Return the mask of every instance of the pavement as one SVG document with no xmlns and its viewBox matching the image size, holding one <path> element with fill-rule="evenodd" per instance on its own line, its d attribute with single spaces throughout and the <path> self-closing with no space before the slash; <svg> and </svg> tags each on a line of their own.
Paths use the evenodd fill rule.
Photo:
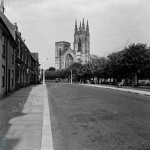
<svg viewBox="0 0 150 150">
<path fill-rule="evenodd" d="M 130 93 L 138 94 L 147 95 L 145 96 L 150 96 L 150 89 L 144 89 L 143 87 L 138 89 L 136 89 L 129 87 L 122 87 L 124 86 L 116 87 L 107 85 L 103 85 L 91 84 L 80 84 L 84 86 L 89 86 L 97 88 L 101 88 L 108 89 L 117 90 Z"/>
<path fill-rule="evenodd" d="M 0 99 L 0 150 L 49 150 L 53 150 L 53 145 L 51 127 L 49 108 L 48 102 L 47 89 L 45 86 L 41 85 L 37 85 L 33 86 L 30 86 L 19 90 L 7 97 L 2 99 Z"/>
</svg>

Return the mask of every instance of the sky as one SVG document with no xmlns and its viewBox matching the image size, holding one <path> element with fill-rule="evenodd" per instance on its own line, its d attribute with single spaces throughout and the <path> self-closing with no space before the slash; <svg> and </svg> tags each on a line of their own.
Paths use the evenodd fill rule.
<svg viewBox="0 0 150 150">
<path fill-rule="evenodd" d="M 127 45 L 131 43 L 146 43 L 149 48 L 150 46 L 150 0 L 6 0 L 5 3 L 6 10 L 5 14 L 12 23 L 17 23 L 19 31 L 22 33 L 22 36 L 30 51 L 39 53 L 39 60 L 42 68 L 46 69 L 52 66 L 55 67 L 55 42 L 62 41 L 66 41 L 71 43 L 71 48 L 73 49 L 74 32 L 75 20 L 77 20 L 79 27 L 79 22 L 84 19 L 86 23 L 87 19 L 89 23 L 90 37 L 90 53 L 93 54 L 106 57 L 109 53 L 121 50 Z M 48 60 L 44 61 L 46 57 Z"/>
</svg>

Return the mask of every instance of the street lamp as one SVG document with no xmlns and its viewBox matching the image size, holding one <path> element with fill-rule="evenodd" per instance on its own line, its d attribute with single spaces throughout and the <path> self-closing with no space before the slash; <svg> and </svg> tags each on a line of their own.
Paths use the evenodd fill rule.
<svg viewBox="0 0 150 150">
<path fill-rule="evenodd" d="M 71 72 L 71 85 L 72 83 L 72 70 L 70 70 Z"/>
<path fill-rule="evenodd" d="M 43 67 L 43 84 L 45 87 L 45 71 Z M 46 59 L 43 59 L 43 64 L 47 59 L 48 61 L 48 58 L 44 58 Z"/>
<path fill-rule="evenodd" d="M 43 85 L 45 85 L 45 70 L 43 68 Z"/>
</svg>

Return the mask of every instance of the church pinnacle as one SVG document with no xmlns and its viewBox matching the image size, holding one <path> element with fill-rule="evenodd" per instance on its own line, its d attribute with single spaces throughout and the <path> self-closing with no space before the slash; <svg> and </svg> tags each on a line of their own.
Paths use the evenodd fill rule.
<svg viewBox="0 0 150 150">
<path fill-rule="evenodd" d="M 80 25 L 79 30 L 81 33 L 82 28 L 81 27 L 81 22 L 80 20 Z"/>
<path fill-rule="evenodd" d="M 77 33 L 78 32 L 77 21 L 76 19 L 75 24 L 75 33 Z"/>
<path fill-rule="evenodd" d="M 88 20 L 87 20 L 86 33 L 89 34 L 89 29 Z"/>
<path fill-rule="evenodd" d="M 83 17 L 82 28 L 83 33 L 85 30 L 84 19 Z"/>
<path fill-rule="evenodd" d="M 84 17 L 82 22 L 80 21 L 79 27 L 78 29 L 77 20 L 75 20 L 75 30 L 74 34 L 82 33 L 85 34 L 83 33 L 89 34 L 89 28 L 88 19 L 87 21 L 86 30 L 85 28 Z"/>
</svg>

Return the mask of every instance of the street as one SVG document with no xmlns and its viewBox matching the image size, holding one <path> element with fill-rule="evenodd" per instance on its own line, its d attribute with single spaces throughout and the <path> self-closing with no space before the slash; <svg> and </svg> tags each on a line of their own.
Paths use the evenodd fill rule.
<svg viewBox="0 0 150 150">
<path fill-rule="evenodd" d="M 49 92 L 49 103 L 51 119 L 54 150 L 149 150 L 150 148 L 150 100 L 149 96 L 147 96 L 119 91 L 108 89 L 99 88 L 83 86 L 78 84 L 66 84 L 53 88 L 53 90 L 49 90 L 54 86 L 52 83 L 47 83 L 47 88 Z"/>
<path fill-rule="evenodd" d="M 0 150 L 150 150 L 150 27 L 150 1 L 131 0 L 130 2 L 125 0 L 118 1 L 114 0 L 72 0 L 68 1 L 62 0 L 0 0 Z"/>
</svg>

